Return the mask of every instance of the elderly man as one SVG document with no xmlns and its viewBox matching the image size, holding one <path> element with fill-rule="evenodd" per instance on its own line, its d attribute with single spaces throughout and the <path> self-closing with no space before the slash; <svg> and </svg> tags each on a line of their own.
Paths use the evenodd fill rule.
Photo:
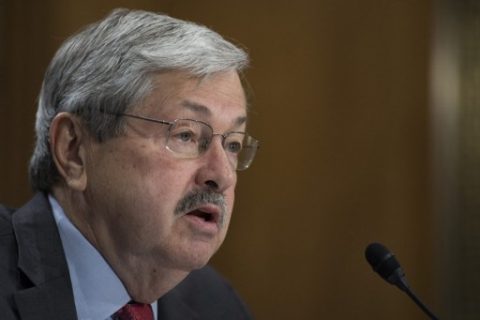
<svg viewBox="0 0 480 320">
<path fill-rule="evenodd" d="M 249 313 L 229 285 L 206 264 L 224 240 L 231 216 L 238 170 L 249 168 L 259 143 L 245 132 L 247 116 L 246 99 L 240 77 L 248 62 L 246 53 L 207 28 L 163 15 L 121 9 L 113 12 L 103 20 L 90 26 L 65 42 L 53 59 L 46 73 L 39 100 L 36 125 L 37 141 L 30 167 L 31 183 L 38 194 L 18 211 L 0 207 L 0 319 L 56 319 L 60 320 L 79 319 L 250 319 Z"/>
</svg>

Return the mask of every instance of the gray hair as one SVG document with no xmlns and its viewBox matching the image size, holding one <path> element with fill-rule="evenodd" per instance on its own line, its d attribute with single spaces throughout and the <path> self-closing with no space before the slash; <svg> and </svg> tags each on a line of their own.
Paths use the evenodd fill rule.
<svg viewBox="0 0 480 320">
<path fill-rule="evenodd" d="M 248 65 L 248 57 L 245 51 L 222 38 L 219 34 L 203 26 L 173 18 L 165 15 L 142 11 L 132 11 L 124 9 L 116 9 L 103 20 L 89 26 L 81 32 L 65 41 L 52 60 L 46 72 L 39 98 L 36 122 L 36 145 L 30 163 L 30 179 L 33 190 L 48 191 L 59 179 L 59 175 L 50 153 L 49 138 L 49 130 L 52 119 L 60 112 L 75 113 L 83 119 L 92 135 L 100 142 L 121 133 L 122 124 L 120 118 L 106 115 L 124 112 L 140 102 L 152 89 L 152 75 L 159 72 L 182 70 L 200 78 L 219 71 L 235 70 L 240 74 Z"/>
</svg>

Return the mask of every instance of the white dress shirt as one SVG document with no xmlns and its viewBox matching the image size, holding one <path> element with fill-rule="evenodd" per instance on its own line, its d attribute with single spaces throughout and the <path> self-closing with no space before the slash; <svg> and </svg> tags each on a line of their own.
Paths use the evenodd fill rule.
<svg viewBox="0 0 480 320">
<path fill-rule="evenodd" d="M 73 292 L 78 320 L 110 320 L 112 315 L 130 301 L 132 300 L 122 283 L 115 273 L 103 257 L 87 240 L 71 222 L 53 196 L 49 195 L 49 200 L 52 207 L 54 216 L 60 235 L 68 266 Z M 154 319 L 157 319 L 157 301 L 152 304 Z"/>
</svg>

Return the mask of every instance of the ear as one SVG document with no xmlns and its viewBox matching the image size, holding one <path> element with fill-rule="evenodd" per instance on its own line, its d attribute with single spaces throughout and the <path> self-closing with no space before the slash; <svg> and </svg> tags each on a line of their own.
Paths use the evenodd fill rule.
<svg viewBox="0 0 480 320">
<path fill-rule="evenodd" d="M 84 131 L 80 119 L 71 113 L 63 112 L 56 115 L 51 124 L 49 133 L 51 153 L 57 169 L 60 174 L 64 179 L 64 183 L 73 190 L 80 191 L 85 190 L 87 184 L 86 163 L 86 151 L 88 136 Z"/>
</svg>

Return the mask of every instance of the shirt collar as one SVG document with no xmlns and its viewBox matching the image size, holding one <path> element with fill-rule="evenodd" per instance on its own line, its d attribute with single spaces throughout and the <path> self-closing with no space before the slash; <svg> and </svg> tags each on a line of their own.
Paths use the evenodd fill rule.
<svg viewBox="0 0 480 320">
<path fill-rule="evenodd" d="M 129 295 L 119 278 L 101 255 L 87 240 L 73 224 L 65 214 L 59 204 L 53 196 L 49 195 L 49 200 L 53 210 L 53 214 L 59 231 L 66 258 L 72 284 L 74 297 L 78 319 L 85 320 L 109 319 L 110 316 L 131 300 Z M 157 318 L 156 301 L 152 305 L 155 320 Z"/>
</svg>

